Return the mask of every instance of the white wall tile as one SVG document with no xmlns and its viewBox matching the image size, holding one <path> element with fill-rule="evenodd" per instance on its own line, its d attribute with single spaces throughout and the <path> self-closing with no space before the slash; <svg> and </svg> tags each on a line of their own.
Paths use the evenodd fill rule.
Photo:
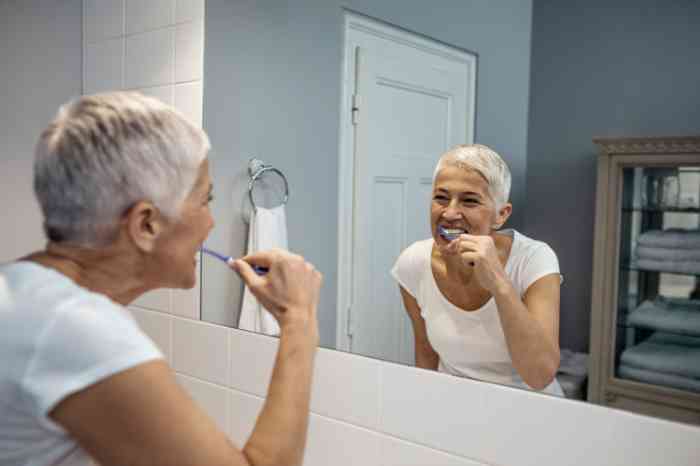
<svg viewBox="0 0 700 466">
<path fill-rule="evenodd" d="M 631 464 L 642 465 L 663 464 L 690 465 L 687 459 L 700 454 L 700 429 L 684 429 L 680 424 L 673 424 L 667 430 L 659 427 L 666 422 L 589 404 L 517 389 L 458 378 L 391 364 L 383 364 L 382 371 L 381 429 L 388 434 L 426 445 L 482 463 L 526 466 L 564 464 L 572 466 L 589 466 L 593 464 Z M 670 449 L 675 454 L 674 462 L 667 462 L 660 458 Z M 629 448 L 634 449 L 640 461 L 629 463 Z M 636 420 L 624 427 L 620 419 L 632 415 Z M 640 429 L 648 432 L 649 442 L 639 433 Z M 628 438 L 629 445 L 621 448 L 622 438 Z M 654 434 L 664 437 L 653 440 Z"/>
<path fill-rule="evenodd" d="M 172 344 L 171 340 L 172 332 L 172 318 L 168 315 L 157 312 L 150 311 L 133 307 L 129 307 L 130 311 L 142 330 L 153 340 L 163 353 L 169 364 L 172 362 Z"/>
<path fill-rule="evenodd" d="M 203 20 L 204 16 L 205 0 L 176 0 L 176 22 L 179 23 L 197 20 Z"/>
<path fill-rule="evenodd" d="M 169 105 L 174 105 L 174 92 L 173 85 L 169 84 L 167 85 L 136 89 L 135 90 L 145 95 L 149 96 L 154 97 Z"/>
<path fill-rule="evenodd" d="M 150 291 L 145 293 L 135 300 L 132 304 L 136 306 L 152 310 L 162 311 L 160 312 L 170 313 L 171 303 L 171 294 L 169 289 L 162 288 Z"/>
<path fill-rule="evenodd" d="M 360 428 L 325 417 L 317 415 L 311 415 L 309 425 L 307 444 L 303 464 L 305 466 L 354 466 L 358 465 L 369 466 L 380 466 L 379 448 L 381 436 L 377 433 L 366 429 Z"/>
<path fill-rule="evenodd" d="M 607 464 L 652 465 L 673 465 L 688 466 L 700 464 L 700 427 L 677 423 L 655 418 L 647 417 L 624 411 L 600 408 L 601 412 L 594 424 L 588 426 L 588 432 L 598 429 L 601 424 L 610 424 L 612 433 L 605 451 L 598 446 L 590 445 L 596 452 L 593 457 L 600 465 L 604 459 Z"/>
<path fill-rule="evenodd" d="M 110 38 L 118 37 L 124 34 L 124 0 L 83 0 L 83 27 L 84 39 L 86 43 L 91 43 Z"/>
<path fill-rule="evenodd" d="M 231 388 L 244 392 L 265 397 L 274 362 L 279 340 L 275 338 L 235 329 L 231 329 Z"/>
<path fill-rule="evenodd" d="M 183 82 L 197 80 L 201 80 L 203 76 L 204 38 L 204 27 L 202 20 L 176 25 L 175 40 L 175 82 Z"/>
<path fill-rule="evenodd" d="M 167 28 L 126 37 L 125 83 L 125 87 L 130 89 L 163 85 L 173 83 L 174 43 L 174 28 Z"/>
<path fill-rule="evenodd" d="M 263 398 L 243 393 L 232 389 L 229 393 L 230 399 L 230 439 L 241 449 L 248 439 L 252 431 L 258 416 L 263 406 L 264 400 Z"/>
<path fill-rule="evenodd" d="M 380 441 L 380 446 L 381 464 L 385 466 L 488 466 L 486 464 L 446 453 L 399 439 L 383 436 Z"/>
<path fill-rule="evenodd" d="M 123 85 L 124 55 L 124 38 L 118 38 L 97 43 L 86 45 L 84 53 L 84 66 L 83 89 L 83 94 L 91 94 L 103 91 L 122 89 Z"/>
<path fill-rule="evenodd" d="M 175 0 L 126 0 L 126 33 L 131 34 L 160 28 L 173 24 L 174 20 Z"/>
<path fill-rule="evenodd" d="M 191 289 L 180 289 L 172 290 L 173 294 L 172 302 L 171 313 L 178 316 L 196 320 L 200 320 L 200 310 L 199 301 L 200 289 L 198 285 Z"/>
<path fill-rule="evenodd" d="M 201 128 L 202 126 L 202 108 L 203 96 L 202 81 L 196 81 L 187 83 L 177 84 L 174 87 L 174 101 L 175 107 L 179 109 L 192 123 Z"/>
<path fill-rule="evenodd" d="M 379 414 L 379 387 L 380 361 L 345 353 L 321 348 L 316 356 L 311 403 L 311 408 L 314 412 L 337 419 L 376 430 L 378 426 Z"/>
<path fill-rule="evenodd" d="M 230 374 L 229 328 L 210 324 L 198 321 L 174 318 L 173 325 L 173 368 L 178 372 L 220 385 L 229 386 Z"/>
<path fill-rule="evenodd" d="M 206 382 L 181 374 L 176 374 L 176 378 L 181 385 L 215 422 L 221 431 L 230 437 L 230 409 L 229 405 L 230 399 L 230 389 Z"/>
</svg>

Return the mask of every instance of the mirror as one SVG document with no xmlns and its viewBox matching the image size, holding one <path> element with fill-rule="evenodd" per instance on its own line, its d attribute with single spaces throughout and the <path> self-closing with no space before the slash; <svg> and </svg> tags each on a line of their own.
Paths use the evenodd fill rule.
<svg viewBox="0 0 700 466">
<path fill-rule="evenodd" d="M 657 40 L 689 13 L 679 8 L 653 30 L 639 26 L 632 37 L 612 26 L 624 20 L 638 26 L 646 21 L 636 10 L 608 16 L 604 7 L 576 6 L 576 13 L 544 2 L 510 2 L 508 7 L 460 2 L 438 7 L 425 3 L 353 0 L 344 1 L 208 0 L 206 6 L 204 96 L 204 126 L 212 141 L 211 164 L 216 196 L 212 208 L 217 224 L 206 246 L 237 257 L 245 253 L 248 235 L 248 161 L 255 156 L 281 171 L 289 182 L 289 200 L 285 207 L 289 248 L 307 257 L 325 276 L 319 311 L 321 346 L 412 364 L 413 334 L 396 285 L 388 273 L 399 253 L 414 241 L 430 237 L 429 208 L 433 169 L 441 152 L 455 144 L 474 141 L 488 145 L 501 154 L 511 169 L 513 213 L 505 226 L 549 244 L 556 251 L 564 276 L 561 301 L 560 347 L 578 352 L 588 351 L 596 163 L 593 136 L 607 134 L 690 133 L 691 108 L 681 118 L 631 121 L 630 116 L 645 113 L 639 98 L 645 91 L 656 97 L 655 83 L 629 78 L 650 72 L 646 65 L 610 64 L 616 57 L 643 52 L 648 41 Z M 204 256 L 202 270 L 202 319 L 223 325 L 237 326 L 243 291 L 240 279 L 215 260 Z M 284 188 L 278 176 L 263 176 L 254 188 L 255 201 L 265 208 L 279 205 Z M 355 158 L 363 144 L 375 143 L 383 164 L 401 168 L 383 177 L 383 185 L 368 185 L 377 163 Z M 360 310 L 354 300 L 360 268 L 379 278 L 363 281 L 382 285 Z M 599 42 L 577 51 L 573 46 L 588 41 L 587 31 L 570 31 L 578 17 L 599 25 Z M 606 67 L 608 77 L 614 74 L 613 87 L 587 77 L 596 75 L 595 66 Z M 391 342 L 378 337 L 377 328 L 393 329 Z M 681 88 L 693 91 L 690 78 L 680 77 Z M 610 115 L 601 116 L 601 103 L 610 102 Z M 368 69 L 383 79 L 367 82 Z M 372 240 L 358 241 L 358 235 L 375 235 Z M 424 58 L 426 65 L 416 64 L 415 53 Z M 393 76 L 412 76 L 410 84 Z M 560 177 L 551 174 L 569 172 L 577 175 Z M 564 162 L 558 153 L 574 154 Z M 381 117 L 374 121 L 368 106 Z M 450 87 L 454 76 L 460 84 Z"/>
</svg>

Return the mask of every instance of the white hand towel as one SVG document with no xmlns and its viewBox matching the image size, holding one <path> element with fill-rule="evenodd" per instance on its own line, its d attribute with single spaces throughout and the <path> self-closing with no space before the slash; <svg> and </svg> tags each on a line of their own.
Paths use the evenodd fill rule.
<svg viewBox="0 0 700 466">
<path fill-rule="evenodd" d="M 258 207 L 256 212 L 252 214 L 249 229 L 247 254 L 251 254 L 263 250 L 275 248 L 287 249 L 287 233 L 285 209 L 283 205 L 270 209 Z M 239 322 L 239 329 L 253 331 L 269 335 L 279 335 L 280 331 L 277 321 L 258 301 L 246 285 L 244 292 Z"/>
</svg>

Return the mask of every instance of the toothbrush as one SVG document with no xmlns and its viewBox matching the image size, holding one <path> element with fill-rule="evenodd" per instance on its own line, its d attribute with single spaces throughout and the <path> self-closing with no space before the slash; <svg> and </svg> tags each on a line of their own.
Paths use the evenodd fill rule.
<svg viewBox="0 0 700 466">
<path fill-rule="evenodd" d="M 230 256 L 226 256 L 215 251 L 209 249 L 202 246 L 201 251 L 214 257 L 229 265 L 233 263 L 234 258 Z M 270 270 L 267 268 L 255 265 L 250 265 L 253 269 L 258 275 L 263 275 L 265 274 Z"/>
<path fill-rule="evenodd" d="M 467 232 L 460 229 L 446 229 L 440 225 L 438 228 L 438 232 L 441 237 L 448 241 L 452 241 L 457 238 L 462 234 Z M 472 266 L 474 266 L 473 262 L 468 263 Z"/>
<path fill-rule="evenodd" d="M 438 228 L 438 232 L 441 237 L 447 241 L 451 241 L 457 238 L 462 234 L 466 232 L 460 229 L 447 229 L 440 225 Z"/>
</svg>

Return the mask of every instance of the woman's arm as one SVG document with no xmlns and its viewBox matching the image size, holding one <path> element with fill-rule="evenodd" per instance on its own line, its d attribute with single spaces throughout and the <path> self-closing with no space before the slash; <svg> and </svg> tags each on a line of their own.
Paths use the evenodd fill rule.
<svg viewBox="0 0 700 466">
<path fill-rule="evenodd" d="M 238 450 L 180 387 L 167 364 L 162 361 L 149 362 L 115 374 L 64 399 L 49 413 L 50 417 L 65 428 L 102 466 L 133 465 L 182 466 L 300 465 L 302 460 L 307 430 L 313 360 L 319 337 L 316 313 L 321 275 L 301 258 L 277 251 L 258 254 L 245 260 L 271 269 L 265 277 L 258 277 L 247 263 L 238 262 L 234 266 L 263 305 L 279 319 L 281 332 L 277 356 L 265 402 L 254 429 L 243 450 Z"/>
<path fill-rule="evenodd" d="M 558 274 L 550 274 L 539 279 L 528 288 L 522 300 L 510 282 L 506 281 L 497 287 L 494 295 L 508 348 L 514 367 L 527 385 L 538 390 L 543 389 L 553 381 L 560 362 L 559 342 L 559 316 L 560 278 Z"/>
<path fill-rule="evenodd" d="M 420 314 L 421 310 L 415 298 L 408 293 L 404 288 L 399 286 L 405 308 L 412 322 L 414 332 L 415 348 L 415 355 L 416 367 L 433 370 L 437 370 L 439 361 L 439 357 L 429 342 L 424 319 Z"/>
<path fill-rule="evenodd" d="M 558 340 L 559 318 L 560 274 L 546 275 L 533 283 L 526 291 L 522 299 L 507 276 L 499 258 L 493 239 L 489 236 L 462 235 L 459 241 L 454 241 L 444 249 L 449 254 L 460 254 L 464 266 L 472 268 L 474 275 L 481 286 L 489 291 L 495 299 L 508 348 L 514 367 L 527 385 L 538 390 L 544 389 L 554 378 L 559 365 L 560 354 Z"/>
</svg>

